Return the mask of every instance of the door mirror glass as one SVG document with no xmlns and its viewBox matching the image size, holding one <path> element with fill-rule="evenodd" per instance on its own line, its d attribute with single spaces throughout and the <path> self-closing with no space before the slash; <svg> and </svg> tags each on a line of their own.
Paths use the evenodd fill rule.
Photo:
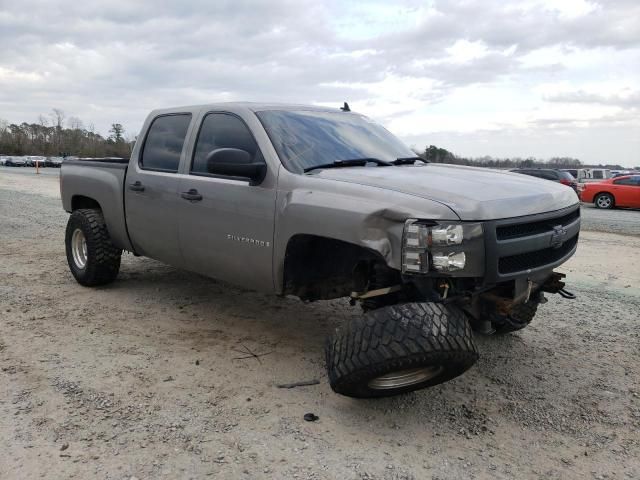
<svg viewBox="0 0 640 480">
<path fill-rule="evenodd" d="M 260 183 L 263 180 L 266 173 L 266 166 L 264 162 L 253 162 L 250 153 L 244 150 L 233 148 L 219 148 L 212 151 L 207 154 L 206 159 L 207 170 L 209 174 L 237 177 L 249 178 L 252 184 Z"/>
</svg>

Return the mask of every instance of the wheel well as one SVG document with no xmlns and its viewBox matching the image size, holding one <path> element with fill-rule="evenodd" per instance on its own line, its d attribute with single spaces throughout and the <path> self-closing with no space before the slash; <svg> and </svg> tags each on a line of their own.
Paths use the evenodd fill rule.
<svg viewBox="0 0 640 480">
<path fill-rule="evenodd" d="M 100 204 L 95 200 L 89 197 L 84 196 L 80 195 L 72 196 L 71 206 L 73 211 L 80 209 L 101 209 Z"/>
<path fill-rule="evenodd" d="M 301 234 L 294 236 L 289 240 L 286 251 L 284 263 L 284 293 L 295 295 L 304 300 L 314 300 L 338 298 L 348 296 L 355 290 L 360 291 L 366 288 L 368 281 L 369 275 L 374 265 L 379 264 L 386 266 L 384 259 L 378 252 L 344 241 L 313 235 L 305 235 Z"/>
</svg>

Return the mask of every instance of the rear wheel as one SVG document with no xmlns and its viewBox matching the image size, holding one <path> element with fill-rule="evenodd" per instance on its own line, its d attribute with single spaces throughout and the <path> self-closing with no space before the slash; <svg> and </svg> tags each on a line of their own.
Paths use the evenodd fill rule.
<svg viewBox="0 0 640 480">
<path fill-rule="evenodd" d="M 614 198 L 611 194 L 606 193 L 602 193 L 597 195 L 594 201 L 596 207 L 602 209 L 610 209 L 614 207 L 615 203 Z"/>
<path fill-rule="evenodd" d="M 348 396 L 361 398 L 390 396 L 436 385 L 452 379 L 468 370 L 478 359 L 477 349 L 473 341 L 471 328 L 463 312 L 456 308 L 433 303 L 408 303 L 384 307 L 369 312 L 343 329 L 339 329 L 327 342 L 326 355 L 330 385 L 335 392 Z"/>
<path fill-rule="evenodd" d="M 65 237 L 66 255 L 71 272 L 78 283 L 87 286 L 95 286 L 110 283 L 117 277 L 119 270 L 122 250 L 116 247 L 112 243 L 101 211 L 96 209 L 80 209 L 73 212 L 68 220 Z"/>
</svg>

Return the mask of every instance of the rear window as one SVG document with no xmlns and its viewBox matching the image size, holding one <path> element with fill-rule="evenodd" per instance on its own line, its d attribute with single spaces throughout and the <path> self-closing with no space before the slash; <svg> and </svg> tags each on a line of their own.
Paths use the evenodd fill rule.
<svg viewBox="0 0 640 480">
<path fill-rule="evenodd" d="M 158 117 L 152 122 L 147 135 L 140 160 L 140 167 L 147 170 L 170 172 L 176 173 L 178 169 L 188 127 L 191 120 L 191 114 L 177 114 L 173 115 L 166 115 Z"/>
<path fill-rule="evenodd" d="M 565 171 L 562 172 L 558 172 L 560 173 L 560 178 L 563 179 L 571 181 L 575 181 L 575 177 L 569 172 Z"/>
</svg>

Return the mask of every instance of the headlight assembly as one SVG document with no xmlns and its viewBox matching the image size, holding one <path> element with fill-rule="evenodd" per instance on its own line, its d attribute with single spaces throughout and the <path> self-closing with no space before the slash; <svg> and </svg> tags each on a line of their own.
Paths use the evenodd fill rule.
<svg viewBox="0 0 640 480">
<path fill-rule="evenodd" d="M 434 272 L 464 276 L 481 276 L 484 272 L 484 244 L 482 224 L 478 223 L 452 222 L 433 222 L 414 219 L 409 219 L 405 224 L 403 239 L 402 266 L 402 272 L 408 274 L 427 274 Z"/>
</svg>

